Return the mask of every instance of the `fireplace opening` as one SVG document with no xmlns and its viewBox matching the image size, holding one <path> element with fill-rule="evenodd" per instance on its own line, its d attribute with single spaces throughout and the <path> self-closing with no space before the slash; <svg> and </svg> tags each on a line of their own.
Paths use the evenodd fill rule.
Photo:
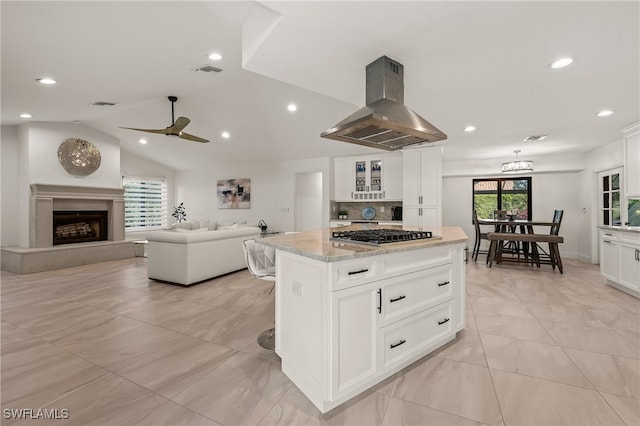
<svg viewBox="0 0 640 426">
<path fill-rule="evenodd" d="M 53 245 L 100 241 L 104 241 L 108 239 L 108 211 L 53 211 Z"/>
</svg>

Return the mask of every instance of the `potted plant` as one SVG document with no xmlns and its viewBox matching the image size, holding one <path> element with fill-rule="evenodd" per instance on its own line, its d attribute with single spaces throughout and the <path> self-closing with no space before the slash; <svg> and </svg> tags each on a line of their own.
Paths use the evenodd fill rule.
<svg viewBox="0 0 640 426">
<path fill-rule="evenodd" d="M 184 220 L 186 219 L 186 212 L 183 203 L 180 203 L 178 207 L 174 207 L 174 212 L 172 213 L 172 217 L 176 218 L 179 224 L 180 223 Z"/>
<path fill-rule="evenodd" d="M 339 210 L 338 213 L 338 218 L 341 219 L 347 219 L 348 217 L 348 211 L 344 210 Z"/>
</svg>

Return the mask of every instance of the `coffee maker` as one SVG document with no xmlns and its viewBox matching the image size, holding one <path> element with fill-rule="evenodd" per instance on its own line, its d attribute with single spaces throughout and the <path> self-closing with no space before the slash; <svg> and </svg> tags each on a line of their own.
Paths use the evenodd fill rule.
<svg viewBox="0 0 640 426">
<path fill-rule="evenodd" d="M 393 206 L 392 208 L 391 206 L 392 212 L 392 220 L 402 221 L 402 206 Z"/>
</svg>

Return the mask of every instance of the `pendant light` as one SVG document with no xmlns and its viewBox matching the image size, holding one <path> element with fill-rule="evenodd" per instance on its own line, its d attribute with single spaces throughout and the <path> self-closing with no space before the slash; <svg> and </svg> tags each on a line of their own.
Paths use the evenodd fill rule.
<svg viewBox="0 0 640 426">
<path fill-rule="evenodd" d="M 525 160 L 519 160 L 518 155 L 522 150 L 516 150 L 512 151 L 516 154 L 516 160 L 508 162 L 502 163 L 502 174 L 511 174 L 529 172 L 533 172 L 533 161 Z"/>
</svg>

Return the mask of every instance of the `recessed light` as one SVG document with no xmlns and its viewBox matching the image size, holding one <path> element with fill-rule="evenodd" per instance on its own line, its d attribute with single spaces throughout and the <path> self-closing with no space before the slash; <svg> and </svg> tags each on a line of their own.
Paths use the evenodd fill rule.
<svg viewBox="0 0 640 426">
<path fill-rule="evenodd" d="M 145 139 L 143 138 L 139 140 L 139 143 L 142 144 L 146 144 L 149 142 Z"/>
<path fill-rule="evenodd" d="M 565 67 L 569 65 L 573 62 L 572 58 L 566 57 L 568 58 L 562 58 L 555 61 L 550 65 L 552 69 L 557 69 Z"/>
<path fill-rule="evenodd" d="M 32 118 L 32 115 L 28 113 L 22 113 L 24 114 L 20 114 L 20 118 Z"/>
<path fill-rule="evenodd" d="M 531 135 L 533 136 L 529 136 L 524 139 L 525 142 L 540 141 L 545 139 L 549 136 L 547 135 Z"/>
<path fill-rule="evenodd" d="M 467 126 L 464 129 L 465 132 L 472 132 L 476 130 L 476 127 L 471 125 Z"/>
<path fill-rule="evenodd" d="M 51 78 L 40 78 L 35 81 L 37 81 L 42 84 L 48 85 L 52 85 L 57 83 L 57 81 Z"/>
<path fill-rule="evenodd" d="M 222 59 L 222 55 L 219 53 L 215 52 L 208 55 L 209 59 L 212 60 L 217 61 Z"/>
<path fill-rule="evenodd" d="M 229 139 L 230 137 L 230 133 L 226 131 L 223 131 L 221 134 L 221 136 L 225 139 Z"/>
<path fill-rule="evenodd" d="M 297 108 L 296 104 L 292 103 L 289 103 L 287 107 L 288 111 L 293 112 L 294 112 L 298 109 Z"/>
<path fill-rule="evenodd" d="M 611 110 L 602 110 L 595 114 L 599 117 L 605 117 L 609 116 L 613 114 L 613 111 Z"/>
</svg>

